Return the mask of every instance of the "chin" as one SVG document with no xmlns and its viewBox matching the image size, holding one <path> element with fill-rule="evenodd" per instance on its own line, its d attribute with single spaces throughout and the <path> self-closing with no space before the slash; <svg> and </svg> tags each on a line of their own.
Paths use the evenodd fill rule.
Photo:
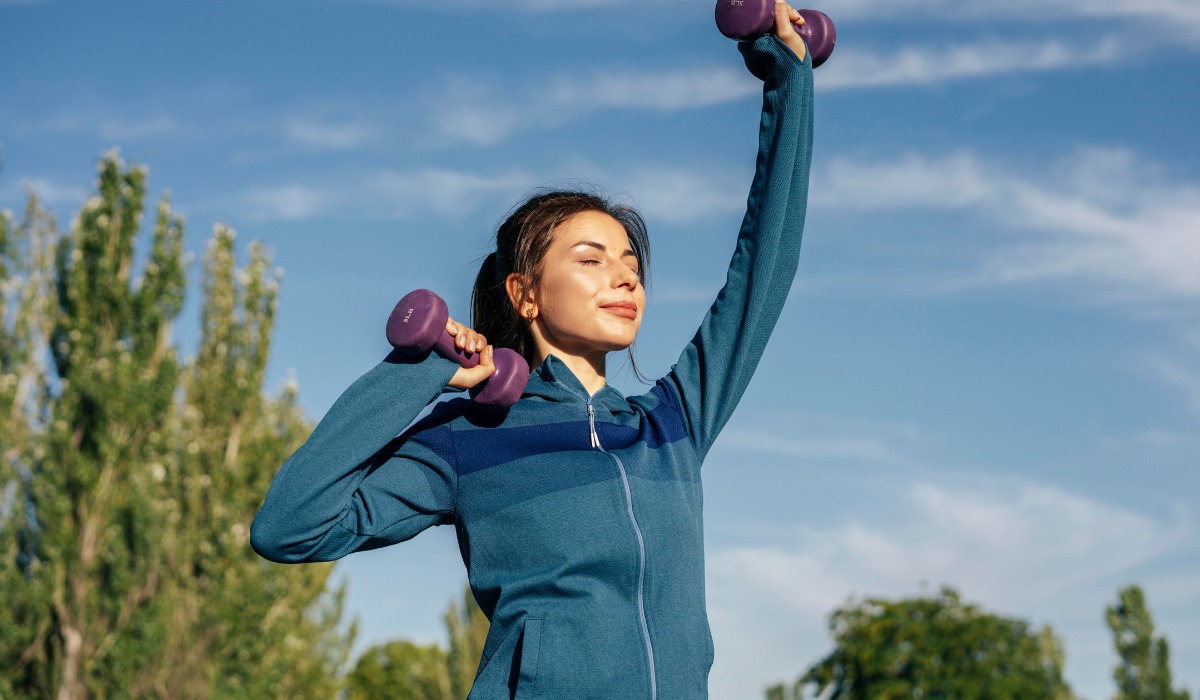
<svg viewBox="0 0 1200 700">
<path fill-rule="evenodd" d="M 608 352 L 619 352 L 628 349 L 633 343 L 636 337 L 637 336 L 629 336 L 617 339 L 609 339 L 609 342 L 603 344 Z"/>
</svg>

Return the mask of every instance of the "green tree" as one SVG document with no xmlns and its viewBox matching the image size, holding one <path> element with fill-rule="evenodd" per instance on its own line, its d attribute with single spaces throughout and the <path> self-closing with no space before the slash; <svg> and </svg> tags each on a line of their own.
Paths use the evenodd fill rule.
<svg viewBox="0 0 1200 700">
<path fill-rule="evenodd" d="M 49 375 L 43 351 L 54 320 L 52 273 L 57 240 L 55 220 L 31 194 L 22 221 L 16 222 L 11 212 L 0 212 L 0 600 L 5 601 L 0 607 L 0 698 L 20 698 L 52 695 L 53 678 L 27 661 L 37 653 L 51 613 L 49 588 L 35 583 L 45 580 L 30 536 L 36 525 L 30 515 L 27 486 L 33 464 L 40 459 L 45 446 L 39 441 L 48 421 Z"/>
<path fill-rule="evenodd" d="M 249 265 L 235 267 L 232 230 L 218 226 L 205 254 L 201 343 L 195 359 L 180 363 L 171 339 L 171 324 L 181 311 L 186 284 L 182 219 L 160 201 L 142 273 L 134 280 L 134 243 L 142 227 L 146 171 L 125 167 L 113 151 L 100 160 L 96 189 L 62 238 L 32 196 L 23 222 L 0 216 L 0 450 L 0 594 L 0 695 L 15 697 L 331 697 L 339 687 L 338 671 L 346 659 L 354 630 L 341 631 L 343 589 L 326 587 L 332 564 L 289 567 L 262 561 L 248 546 L 249 524 L 276 469 L 310 432 L 292 381 L 275 397 L 263 396 L 262 383 L 277 301 L 278 280 L 261 245 L 251 245 Z"/>
<path fill-rule="evenodd" d="M 829 626 L 836 645 L 834 651 L 803 674 L 793 687 L 776 686 L 768 690 L 768 698 L 779 700 L 802 697 L 805 689 L 832 700 L 896 700 L 914 698 L 990 699 L 995 700 L 1034 698 L 1066 699 L 1073 697 L 1062 677 L 1063 652 L 1060 642 L 1048 626 L 1035 633 L 1025 622 L 989 614 L 963 602 L 954 590 L 944 587 L 938 596 L 894 601 L 873 598 L 847 604 L 832 614 Z"/>
<path fill-rule="evenodd" d="M 1111 630 L 1119 661 L 1113 673 L 1117 686 L 1116 700 L 1189 700 L 1190 694 L 1185 690 L 1173 690 L 1169 659 L 1169 647 L 1166 639 L 1155 635 L 1153 621 L 1146 604 L 1144 593 L 1138 585 L 1132 585 L 1119 591 L 1117 605 L 1106 607 L 1106 620 Z"/>
<path fill-rule="evenodd" d="M 163 479 L 172 498 L 165 504 L 168 522 L 183 526 L 167 528 L 164 545 L 172 574 L 169 590 L 178 630 L 167 645 L 157 684 L 171 697 L 206 688 L 217 697 L 330 697 L 338 690 L 337 672 L 347 659 L 354 629 L 343 635 L 336 630 L 342 616 L 343 589 L 325 592 L 333 563 L 287 566 L 265 562 L 248 547 L 249 526 L 279 465 L 302 444 L 312 430 L 297 401 L 297 386 L 290 380 L 276 398 L 264 397 L 262 387 L 277 299 L 280 271 L 268 276 L 270 263 L 262 246 L 251 243 L 249 264 L 240 270 L 235 267 L 235 232 L 217 225 L 204 257 L 201 341 L 196 355 L 182 372 L 183 399 L 169 429 L 175 440 L 170 464 L 152 467 Z"/>
<path fill-rule="evenodd" d="M 347 679 L 348 700 L 453 700 L 464 696 L 451 693 L 446 651 L 437 645 L 418 645 L 408 641 L 399 640 L 372 647 L 361 656 Z"/>
<path fill-rule="evenodd" d="M 473 683 L 490 627 L 490 623 L 476 602 L 469 586 L 464 586 L 460 602 L 452 602 L 443 617 L 449 640 L 447 656 L 447 669 L 453 698 L 466 698 Z"/>
<path fill-rule="evenodd" d="M 469 586 L 465 586 L 460 599 L 452 600 L 443 618 L 449 642 L 448 650 L 436 645 L 424 646 L 401 640 L 371 647 L 362 654 L 346 680 L 350 700 L 371 700 L 387 698 L 402 698 L 414 700 L 456 700 L 466 697 L 472 685 L 490 625 L 475 601 Z"/>
</svg>

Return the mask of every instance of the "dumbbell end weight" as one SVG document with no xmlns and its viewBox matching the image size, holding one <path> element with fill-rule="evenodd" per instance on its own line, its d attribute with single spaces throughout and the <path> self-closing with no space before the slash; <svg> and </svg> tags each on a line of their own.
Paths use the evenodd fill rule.
<svg viewBox="0 0 1200 700">
<path fill-rule="evenodd" d="M 836 41 L 836 29 L 831 19 L 820 11 L 809 9 L 797 10 L 805 20 L 805 25 L 797 27 L 797 32 L 801 35 L 812 54 L 812 64 L 814 69 L 824 63 L 833 52 Z"/>
<path fill-rule="evenodd" d="M 517 352 L 509 348 L 495 348 L 493 358 L 496 369 L 493 375 L 485 381 L 469 390 L 469 394 L 476 404 L 495 409 L 507 408 L 519 400 L 528 382 L 530 371 L 527 361 Z"/>
<path fill-rule="evenodd" d="M 388 342 L 398 350 L 411 356 L 421 356 L 435 348 L 441 356 L 452 360 L 467 368 L 476 366 L 479 362 L 478 354 L 465 352 L 454 345 L 454 338 L 445 329 L 448 317 L 448 309 L 444 301 L 435 293 L 427 289 L 418 289 L 406 295 L 396 304 L 387 321 L 386 334 Z"/>
<path fill-rule="evenodd" d="M 751 41 L 772 30 L 774 23 L 774 0 L 716 0 L 715 17 L 718 29 L 726 37 L 739 41 Z M 836 42 L 836 32 L 830 17 L 816 10 L 802 9 L 798 11 L 805 20 L 805 24 L 796 28 L 812 55 L 812 64 L 815 69 L 829 58 Z"/>
</svg>

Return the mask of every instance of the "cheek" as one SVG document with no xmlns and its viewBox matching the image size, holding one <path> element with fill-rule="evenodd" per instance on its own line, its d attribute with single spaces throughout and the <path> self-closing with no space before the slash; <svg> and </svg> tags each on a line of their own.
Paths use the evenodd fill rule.
<svg viewBox="0 0 1200 700">
<path fill-rule="evenodd" d="M 575 319 L 586 314 L 592 306 L 595 293 L 595 284 L 583 273 L 567 273 L 543 280 L 541 292 L 542 301 L 540 305 L 550 322 L 570 323 Z"/>
</svg>

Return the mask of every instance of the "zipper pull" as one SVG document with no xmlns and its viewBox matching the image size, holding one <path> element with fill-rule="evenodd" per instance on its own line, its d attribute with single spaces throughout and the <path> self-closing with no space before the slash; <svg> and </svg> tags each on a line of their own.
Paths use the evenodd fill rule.
<svg viewBox="0 0 1200 700">
<path fill-rule="evenodd" d="M 595 429 L 594 412 L 593 407 L 589 400 L 588 407 L 590 433 L 591 443 L 591 447 L 596 448 L 601 446 Z"/>
</svg>

